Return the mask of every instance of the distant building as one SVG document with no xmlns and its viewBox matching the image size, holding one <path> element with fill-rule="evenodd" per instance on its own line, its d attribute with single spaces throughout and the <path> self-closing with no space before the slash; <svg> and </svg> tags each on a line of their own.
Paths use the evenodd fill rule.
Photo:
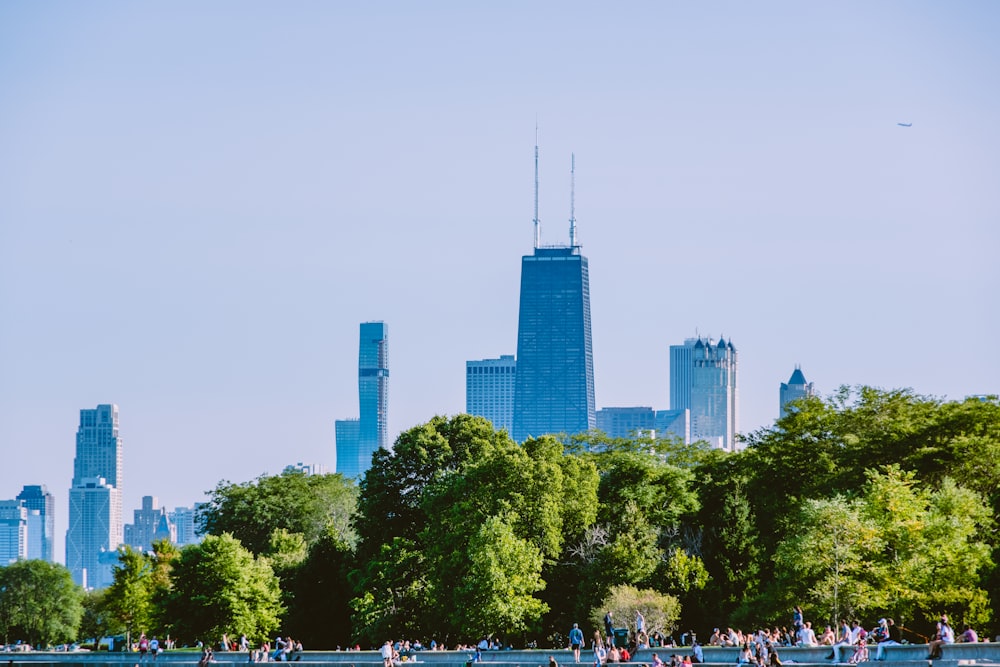
<svg viewBox="0 0 1000 667">
<path fill-rule="evenodd" d="M 534 231 L 532 255 L 522 255 L 514 402 L 511 435 L 515 441 L 522 442 L 529 437 L 563 433 L 571 435 L 596 429 L 596 417 L 588 262 L 577 240 L 573 185 L 575 174 L 575 158 L 571 163 L 571 183 L 568 245 L 541 245 L 541 223 L 538 213 L 538 145 L 535 149 Z"/>
<path fill-rule="evenodd" d="M 54 562 L 55 504 L 54 494 L 49 493 L 45 485 L 26 485 L 18 495 L 17 499 L 23 501 L 29 513 L 29 541 L 28 558 Z"/>
<path fill-rule="evenodd" d="M 306 464 L 298 461 L 295 465 L 288 465 L 284 468 L 283 473 L 300 472 L 306 475 L 324 475 L 328 473 L 328 467 L 322 464 Z"/>
<path fill-rule="evenodd" d="M 28 511 L 22 500 L 5 500 L 0 502 L 0 566 L 5 566 L 20 560 L 28 559 Z"/>
<path fill-rule="evenodd" d="M 490 420 L 496 430 L 505 429 L 510 433 L 513 425 L 513 411 L 516 373 L 516 364 L 514 355 L 502 355 L 496 359 L 471 360 L 466 362 L 466 413 L 483 417 Z"/>
<path fill-rule="evenodd" d="M 796 366 L 788 382 L 780 384 L 779 401 L 779 418 L 784 418 L 788 413 L 789 403 L 802 398 L 814 396 L 813 383 L 808 383 L 805 378 L 800 368 Z"/>
<path fill-rule="evenodd" d="M 596 412 L 597 429 L 603 432 L 611 438 L 629 438 L 636 435 L 654 435 L 655 421 L 655 411 L 650 407 L 605 407 Z"/>
<path fill-rule="evenodd" d="M 152 543 L 165 539 L 172 543 L 177 543 L 177 533 L 176 528 L 169 519 L 166 508 L 160 507 L 157 498 L 152 496 L 143 496 L 142 501 L 142 508 L 134 510 L 134 522 L 124 526 L 124 542 L 135 549 L 145 551 L 152 551 Z"/>
<path fill-rule="evenodd" d="M 654 424 L 656 438 L 675 438 L 686 444 L 691 444 L 691 424 L 690 409 L 680 409 L 678 410 L 659 410 L 655 411 Z"/>
<path fill-rule="evenodd" d="M 66 565 L 77 584 L 90 588 L 104 588 L 112 582 L 113 558 L 105 555 L 114 553 L 123 540 L 122 502 L 121 497 L 123 443 L 119 435 L 118 407 L 113 404 L 103 404 L 94 409 L 80 410 L 80 423 L 77 434 L 73 481 L 69 494 L 68 530 L 66 536 Z"/>
<path fill-rule="evenodd" d="M 686 339 L 684 345 L 670 346 L 670 404 L 672 410 L 690 409 L 691 441 L 707 441 L 713 446 L 735 452 L 738 424 L 737 354 L 732 342 L 721 338 L 716 344 L 712 338 Z"/>
<path fill-rule="evenodd" d="M 121 492 L 101 477 L 79 480 L 69 492 L 69 527 L 66 540 L 66 561 L 75 582 L 87 589 L 99 589 L 109 586 L 113 581 L 114 558 L 110 562 L 106 554 L 113 554 L 123 542 L 122 507 Z"/>
<path fill-rule="evenodd" d="M 176 542 L 177 546 L 183 546 L 198 543 L 201 538 L 201 534 L 198 528 L 197 517 L 199 512 L 207 503 L 195 503 L 193 507 L 176 507 L 173 512 L 169 513 L 170 522 L 174 525 L 176 533 Z"/>
<path fill-rule="evenodd" d="M 382 321 L 360 323 L 360 332 L 358 376 L 360 416 L 358 420 L 338 420 L 335 425 L 336 445 L 336 471 L 349 478 L 360 477 L 370 467 L 372 454 L 378 449 L 388 447 L 388 389 L 389 371 L 387 351 L 387 327 Z"/>
</svg>

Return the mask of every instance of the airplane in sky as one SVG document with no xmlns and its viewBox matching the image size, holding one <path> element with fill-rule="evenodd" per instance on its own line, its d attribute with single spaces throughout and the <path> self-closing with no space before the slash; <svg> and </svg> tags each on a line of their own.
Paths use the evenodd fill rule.
<svg viewBox="0 0 1000 667">
<path fill-rule="evenodd" d="M 912 126 L 912 122 L 910 123 L 897 123 L 898 126 L 905 127 L 910 127 Z"/>
</svg>

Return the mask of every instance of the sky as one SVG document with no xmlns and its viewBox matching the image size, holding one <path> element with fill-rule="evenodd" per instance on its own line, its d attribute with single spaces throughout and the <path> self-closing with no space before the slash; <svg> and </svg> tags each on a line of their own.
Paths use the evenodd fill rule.
<svg viewBox="0 0 1000 667">
<path fill-rule="evenodd" d="M 778 413 L 778 389 L 798 364 L 820 394 L 862 384 L 950 399 L 997 393 L 1000 370 L 1000 261 L 1000 4 L 993 2 L 422 2 L 12 2 L 0 4 L 0 498 L 13 498 L 25 484 L 46 484 L 57 500 L 57 555 L 61 560 L 79 409 L 117 403 L 125 458 L 123 491 L 126 523 L 145 494 L 171 508 L 199 501 L 221 480 L 244 482 L 296 462 L 334 464 L 334 419 L 357 417 L 358 324 L 383 319 L 389 328 L 391 437 L 434 416 L 464 411 L 464 361 L 515 353 L 520 257 L 531 252 L 536 124 L 540 158 L 542 243 L 567 242 L 570 155 L 576 156 L 575 208 L 580 240 L 589 259 L 597 406 L 668 406 L 668 347 L 696 334 L 731 339 L 739 352 L 740 432 L 771 426 Z"/>
</svg>

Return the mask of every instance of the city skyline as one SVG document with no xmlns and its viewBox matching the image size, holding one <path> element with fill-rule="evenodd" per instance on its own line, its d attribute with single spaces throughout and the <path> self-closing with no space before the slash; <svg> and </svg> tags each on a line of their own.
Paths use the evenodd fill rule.
<svg viewBox="0 0 1000 667">
<path fill-rule="evenodd" d="M 992 341 L 1000 332 L 996 302 L 1000 164 L 999 90 L 989 84 L 1000 64 L 1000 7 L 993 3 L 761 3 L 714 6 L 638 3 L 612 8 L 574 4 L 477 6 L 443 4 L 311 5 L 290 12 L 259 3 L 149 7 L 101 2 L 53 7 L 17 3 L 0 5 L 0 81 L 9 101 L 0 113 L 0 445 L 18 461 L 0 472 L 0 498 L 14 498 L 24 484 L 45 484 L 56 497 L 56 557 L 62 552 L 78 409 L 114 401 L 127 416 L 126 511 L 153 494 L 167 507 L 190 506 L 223 479 L 241 483 L 298 461 L 332 464 L 333 420 L 357 413 L 357 323 L 380 318 L 393 327 L 392 403 L 387 439 L 438 414 L 464 410 L 464 362 L 516 350 L 520 257 L 532 244 L 532 152 L 539 126 L 542 239 L 564 238 L 570 212 L 569 155 L 576 153 L 575 215 L 590 268 L 596 406 L 668 406 L 669 346 L 693 334 L 736 340 L 740 351 L 740 429 L 745 432 L 772 424 L 777 387 L 799 363 L 822 396 L 845 384 L 866 384 L 952 399 L 997 392 L 1000 349 L 983 345 L 968 365 L 933 351 L 955 337 Z"/>
</svg>

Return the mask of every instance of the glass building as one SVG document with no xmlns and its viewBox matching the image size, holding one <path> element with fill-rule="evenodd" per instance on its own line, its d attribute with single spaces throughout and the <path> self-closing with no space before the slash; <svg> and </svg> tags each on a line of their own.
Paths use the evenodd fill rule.
<svg viewBox="0 0 1000 667">
<path fill-rule="evenodd" d="M 119 435 L 118 407 L 111 403 L 80 411 L 80 424 L 77 432 L 73 482 L 71 487 L 66 542 L 66 565 L 77 584 L 94 588 L 104 588 L 112 582 L 113 559 L 105 555 L 115 551 L 123 540 L 123 528 L 121 495 L 123 444 Z"/>
<path fill-rule="evenodd" d="M 572 435 L 596 428 L 596 420 L 588 262 L 576 244 L 565 247 L 536 247 L 533 254 L 522 258 L 518 335 L 512 436 L 517 443 L 534 436 L 563 433 Z"/>
<path fill-rule="evenodd" d="M 29 543 L 28 558 L 54 562 L 55 504 L 54 494 L 49 493 L 45 485 L 25 485 L 16 498 L 24 503 L 25 507 L 29 510 Z"/>
<path fill-rule="evenodd" d="M 336 472 L 350 478 L 361 476 L 370 467 L 372 454 L 379 448 L 388 446 L 388 425 L 387 421 L 389 372 L 387 353 L 387 328 L 383 321 L 360 323 L 360 334 L 358 376 L 360 418 L 356 420 L 337 420 L 335 425 L 336 445 Z"/>
<path fill-rule="evenodd" d="M 488 419 L 497 430 L 506 429 L 509 433 L 512 427 L 516 369 L 515 357 L 511 355 L 502 355 L 497 359 L 470 360 L 466 362 L 466 413 Z"/>
<path fill-rule="evenodd" d="M 788 404 L 793 401 L 801 398 L 810 397 L 814 395 L 813 383 L 807 382 L 800 368 L 796 366 L 787 384 L 781 382 L 779 396 L 779 418 L 784 418 L 788 413 Z"/>
<path fill-rule="evenodd" d="M 735 452 L 738 426 L 737 355 L 733 342 L 721 338 L 716 344 L 712 338 L 686 339 L 684 345 L 670 347 L 670 404 L 672 410 L 690 409 L 690 436 L 692 441 L 708 441 L 712 446 Z"/>
<path fill-rule="evenodd" d="M 629 438 L 635 436 L 652 435 L 655 427 L 655 413 L 652 407 L 606 407 L 597 411 L 596 416 L 597 429 L 605 433 L 609 438 Z"/>
</svg>

